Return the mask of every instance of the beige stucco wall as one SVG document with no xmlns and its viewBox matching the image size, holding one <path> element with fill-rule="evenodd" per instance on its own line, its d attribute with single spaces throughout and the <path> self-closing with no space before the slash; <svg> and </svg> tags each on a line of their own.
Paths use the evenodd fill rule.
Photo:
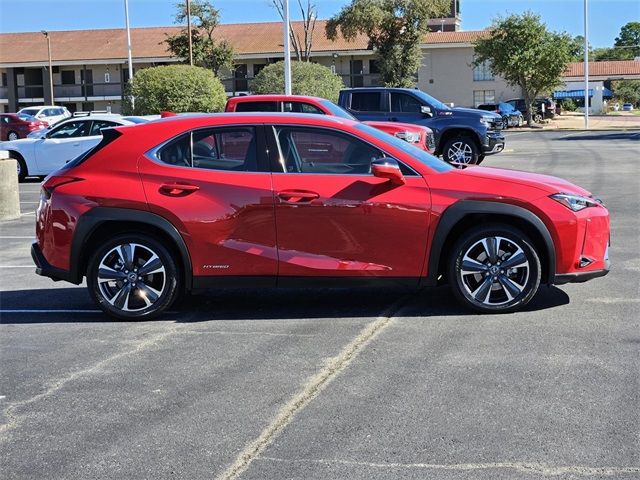
<svg viewBox="0 0 640 480">
<path fill-rule="evenodd" d="M 472 64 L 473 60 L 473 47 L 461 47 L 453 48 L 448 46 L 444 48 L 423 47 L 424 54 L 422 64 L 418 74 L 418 87 L 438 99 L 446 103 L 453 103 L 457 106 L 471 107 L 475 106 L 473 92 L 477 90 L 495 90 L 495 102 L 502 101 L 522 95 L 520 89 L 509 86 L 502 78 L 496 76 L 494 80 L 480 81 L 474 81 Z"/>
</svg>

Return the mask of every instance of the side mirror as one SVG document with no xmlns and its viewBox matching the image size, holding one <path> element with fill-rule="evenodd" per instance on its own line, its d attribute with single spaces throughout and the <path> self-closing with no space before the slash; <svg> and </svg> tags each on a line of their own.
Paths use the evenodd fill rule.
<svg viewBox="0 0 640 480">
<path fill-rule="evenodd" d="M 388 179 L 395 185 L 402 185 L 406 183 L 397 161 L 391 158 L 385 157 L 378 159 L 374 159 L 371 163 L 371 173 L 376 177 Z"/>
<path fill-rule="evenodd" d="M 424 115 L 428 117 L 432 117 L 433 115 L 432 111 L 430 107 L 425 105 L 422 105 L 420 108 L 420 112 Z"/>
</svg>

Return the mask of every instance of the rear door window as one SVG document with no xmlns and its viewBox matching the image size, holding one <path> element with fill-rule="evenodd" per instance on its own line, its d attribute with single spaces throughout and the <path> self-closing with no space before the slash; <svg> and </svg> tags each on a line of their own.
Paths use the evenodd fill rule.
<svg viewBox="0 0 640 480">
<path fill-rule="evenodd" d="M 279 109 L 278 102 L 264 101 L 258 101 L 256 102 L 240 102 L 236 104 L 235 112 L 276 112 L 280 111 Z"/>
<path fill-rule="evenodd" d="M 376 112 L 382 111 L 381 106 L 381 92 L 351 92 L 351 109 L 355 111 L 371 112 L 375 111 Z"/>
</svg>

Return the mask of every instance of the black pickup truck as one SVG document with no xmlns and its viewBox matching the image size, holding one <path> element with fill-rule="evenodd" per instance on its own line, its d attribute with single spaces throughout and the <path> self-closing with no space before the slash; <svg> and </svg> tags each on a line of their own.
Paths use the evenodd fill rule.
<svg viewBox="0 0 640 480">
<path fill-rule="evenodd" d="M 503 120 L 500 115 L 475 109 L 461 108 L 452 108 L 420 90 L 404 88 L 372 87 L 344 89 L 340 92 L 338 104 L 362 121 L 394 121 L 424 125 L 432 129 L 435 135 L 437 155 L 442 155 L 447 162 L 459 166 L 480 163 L 486 155 L 498 153 L 504 149 L 505 140 L 501 130 Z"/>
</svg>

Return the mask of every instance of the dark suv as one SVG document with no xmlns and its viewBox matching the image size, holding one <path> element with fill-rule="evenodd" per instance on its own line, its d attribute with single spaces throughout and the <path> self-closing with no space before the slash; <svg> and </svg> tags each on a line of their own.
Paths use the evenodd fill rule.
<svg viewBox="0 0 640 480">
<path fill-rule="evenodd" d="M 547 98 L 545 99 L 535 99 L 536 110 L 532 113 L 532 118 L 535 123 L 540 123 L 546 119 L 554 119 L 556 112 L 556 103 L 552 100 Z M 525 120 L 527 119 L 527 114 L 528 108 L 526 104 L 525 99 L 521 98 L 507 100 L 506 102 L 521 112 Z"/>
<path fill-rule="evenodd" d="M 465 108 L 452 108 L 418 89 L 377 87 L 373 88 L 363 88 L 345 89 L 340 92 L 339 105 L 347 110 L 361 121 L 393 121 L 417 124 L 427 126 L 433 130 L 436 142 L 436 155 L 442 155 L 445 161 L 457 166 L 481 163 L 486 155 L 500 152 L 504 149 L 505 139 L 501 132 L 502 124 L 502 117 L 495 113 Z"/>
</svg>

